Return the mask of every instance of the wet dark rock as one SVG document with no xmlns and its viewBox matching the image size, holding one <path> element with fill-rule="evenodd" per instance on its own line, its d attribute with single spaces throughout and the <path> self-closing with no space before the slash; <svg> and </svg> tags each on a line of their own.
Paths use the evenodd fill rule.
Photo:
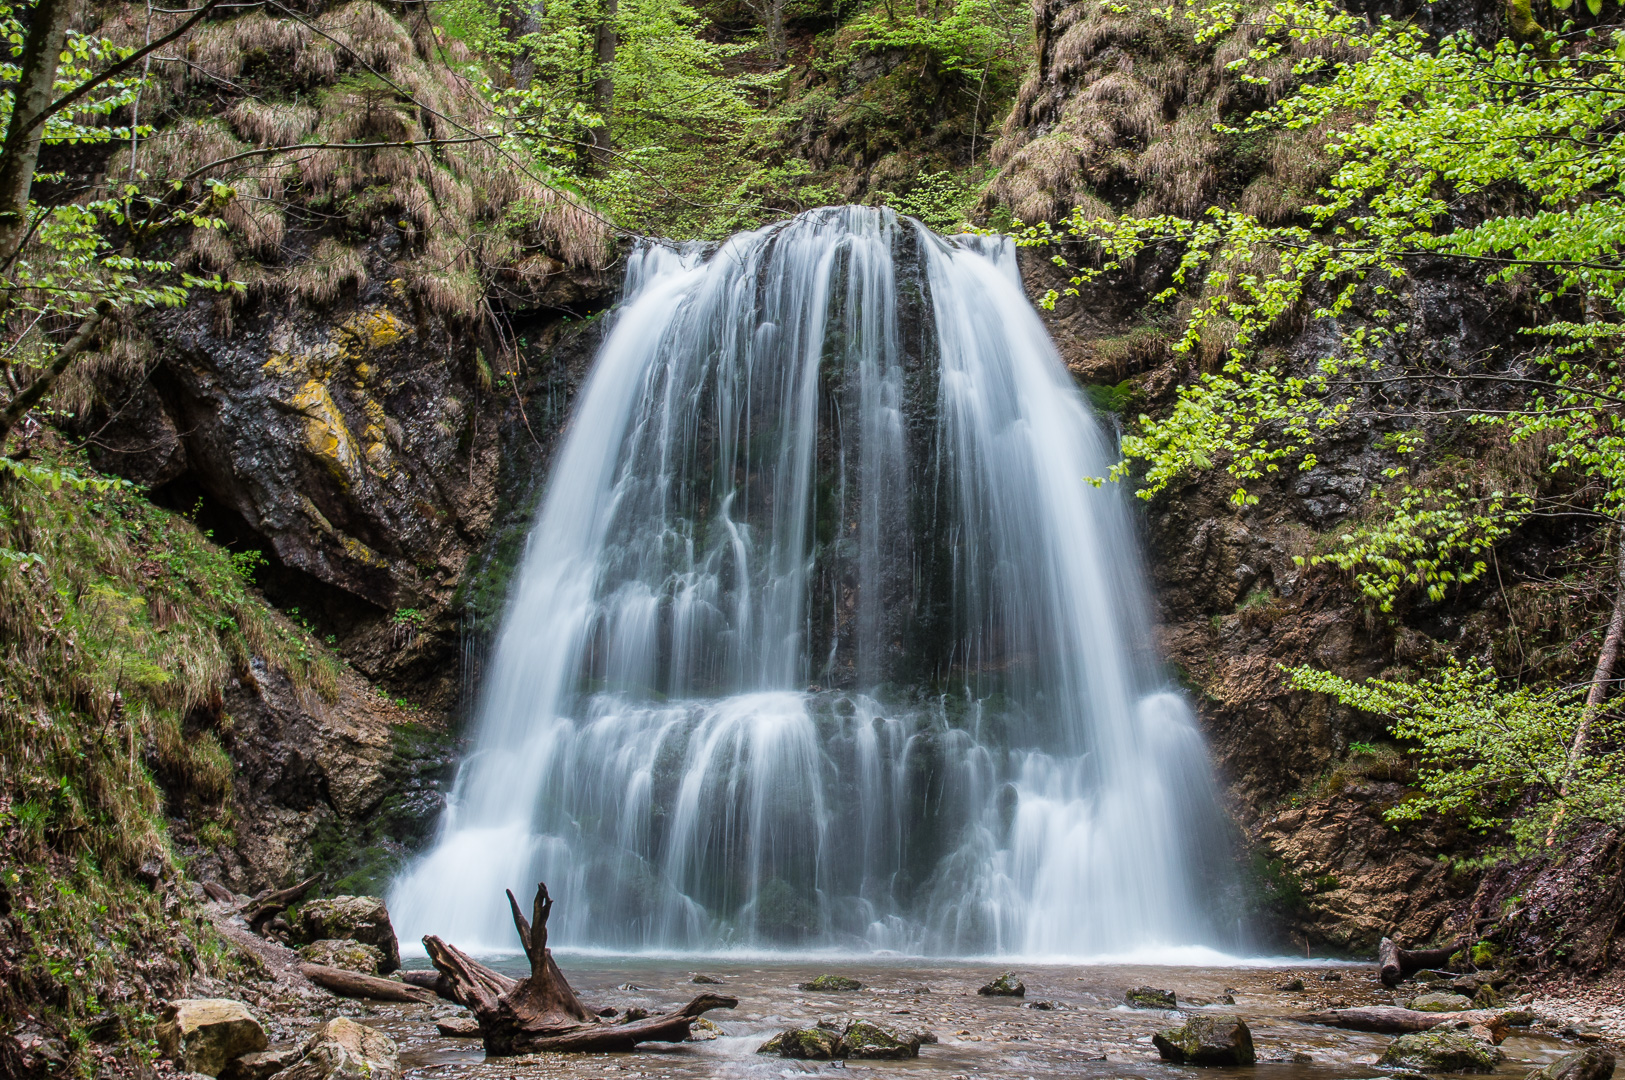
<svg viewBox="0 0 1625 1080">
<path fill-rule="evenodd" d="M 650 1015 L 647 1009 L 637 1006 L 632 1006 L 626 1009 L 624 1013 L 617 1022 L 623 1023 L 627 1023 L 645 1019 Z"/>
<path fill-rule="evenodd" d="M 630 982 L 620 984 L 615 988 L 621 991 L 628 992 L 641 991 L 647 989 Z"/>
<path fill-rule="evenodd" d="M 1126 1004 L 1133 1008 L 1171 1010 L 1177 1007 L 1175 991 L 1146 987 L 1138 987 L 1127 991 L 1125 997 Z"/>
<path fill-rule="evenodd" d="M 840 1040 L 844 1056 L 850 1059 L 871 1060 L 902 1060 L 918 1056 L 919 1041 L 911 1036 L 902 1036 L 870 1021 L 858 1020 L 849 1025 Z"/>
<path fill-rule="evenodd" d="M 1471 1037 L 1453 1032 L 1432 1030 L 1399 1036 L 1385 1051 L 1378 1062 L 1379 1066 L 1414 1070 L 1426 1073 L 1455 1072 L 1490 1073 L 1503 1056 L 1493 1045 Z"/>
<path fill-rule="evenodd" d="M 1311 1064 L 1314 1060 L 1312 1056 L 1306 1053 L 1282 1048 L 1258 1052 L 1256 1056 L 1256 1063 L 1285 1064 Z"/>
<path fill-rule="evenodd" d="M 1300 977 L 1294 977 L 1278 985 L 1276 989 L 1283 992 L 1302 992 L 1305 988 L 1304 980 Z"/>
<path fill-rule="evenodd" d="M 860 990 L 863 986 L 860 981 L 845 976 L 829 974 L 822 974 L 807 982 L 798 984 L 798 989 L 813 992 L 844 992 Z"/>
<path fill-rule="evenodd" d="M 1215 1013 L 1190 1017 L 1185 1024 L 1156 1033 L 1153 1037 L 1153 1043 L 1164 1060 L 1179 1064 L 1222 1066 L 1249 1065 L 1255 1063 L 1256 1057 L 1250 1031 L 1245 1022 L 1235 1015 Z"/>
<path fill-rule="evenodd" d="M 713 985 L 721 985 L 724 980 L 707 975 L 697 973 L 692 976 L 690 982 L 694 984 Z"/>
<path fill-rule="evenodd" d="M 842 1057 L 842 1038 L 840 1034 L 817 1028 L 788 1029 L 758 1048 L 758 1053 L 775 1053 L 782 1057 L 803 1060 L 836 1060 Z"/>
<path fill-rule="evenodd" d="M 1024 997 L 1026 990 L 1024 985 L 1014 972 L 1006 972 L 979 988 L 977 994 L 984 996 L 995 996 Z"/>
<path fill-rule="evenodd" d="M 1058 1003 L 1046 1000 L 1037 1000 L 1024 1003 L 1023 1007 L 1029 1009 L 1041 1011 L 1052 1011 L 1062 1007 Z"/>
<path fill-rule="evenodd" d="M 611 1006 L 607 1006 L 598 1010 L 596 1014 L 602 1018 L 613 1018 L 619 1014 L 619 1010 Z"/>
<path fill-rule="evenodd" d="M 447 1017 L 436 1022 L 436 1030 L 443 1036 L 454 1038 L 480 1038 L 482 1033 L 479 1021 L 472 1017 Z"/>
<path fill-rule="evenodd" d="M 1616 1062 L 1613 1053 L 1601 1047 L 1593 1046 L 1564 1055 L 1541 1068 L 1528 1073 L 1526 1080 L 1611 1080 L 1615 1071 Z"/>
<path fill-rule="evenodd" d="M 1328 982 L 1340 982 L 1342 979 L 1342 974 L 1335 972 L 1326 972 L 1321 975 L 1321 981 Z"/>
</svg>

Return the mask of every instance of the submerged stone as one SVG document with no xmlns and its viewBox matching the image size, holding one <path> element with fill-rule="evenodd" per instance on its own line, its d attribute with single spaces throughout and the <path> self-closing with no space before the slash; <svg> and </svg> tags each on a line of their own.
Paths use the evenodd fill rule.
<svg viewBox="0 0 1625 1080">
<path fill-rule="evenodd" d="M 1427 1073 L 1440 1072 L 1490 1073 L 1503 1056 L 1493 1045 L 1471 1037 L 1446 1031 L 1433 1030 L 1400 1036 L 1385 1051 L 1378 1062 L 1379 1066 L 1414 1070 Z"/>
<path fill-rule="evenodd" d="M 844 976 L 829 974 L 822 974 L 807 982 L 798 984 L 798 989 L 814 992 L 842 992 L 859 990 L 863 987 L 860 981 Z"/>
<path fill-rule="evenodd" d="M 1004 996 L 1021 997 L 1025 995 L 1025 986 L 1014 972 L 1006 972 L 979 988 L 977 994 L 985 996 Z"/>
<path fill-rule="evenodd" d="M 1134 1008 L 1147 1009 L 1171 1010 L 1177 1008 L 1175 991 L 1146 987 L 1137 987 L 1127 991 L 1125 997 L 1126 1004 Z"/>
<path fill-rule="evenodd" d="M 1251 1065 L 1257 1061 L 1250 1030 L 1239 1017 L 1229 1014 L 1216 1013 L 1193 1016 L 1183 1025 L 1156 1033 L 1152 1040 L 1163 1059 L 1178 1064 L 1221 1066 Z"/>
</svg>

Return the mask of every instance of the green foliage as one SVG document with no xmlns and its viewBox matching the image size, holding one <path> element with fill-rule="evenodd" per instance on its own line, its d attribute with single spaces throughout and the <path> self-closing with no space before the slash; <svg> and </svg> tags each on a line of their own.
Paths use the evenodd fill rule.
<svg viewBox="0 0 1625 1080">
<path fill-rule="evenodd" d="M 886 191 L 878 192 L 876 196 L 882 204 L 892 207 L 900 214 L 915 217 L 932 230 L 941 233 L 954 233 L 967 230 L 969 214 L 973 208 L 977 193 L 964 179 L 947 170 L 919 175 L 914 186 L 905 195 Z"/>
<path fill-rule="evenodd" d="M 1407 586 L 1424 589 L 1430 601 L 1441 601 L 1452 583 L 1467 584 L 1481 577 L 1489 567 L 1481 556 L 1509 534 L 1532 508 L 1532 496 L 1497 492 L 1475 498 L 1470 484 L 1460 483 L 1452 487 L 1422 489 L 1404 484 L 1396 501 L 1382 491 L 1373 496 L 1376 519 L 1341 535 L 1339 551 L 1295 560 L 1299 565 L 1328 563 L 1353 574 L 1361 592 L 1388 613 Z"/>
<path fill-rule="evenodd" d="M 1543 846 L 1548 829 L 1559 819 L 1571 828 L 1585 822 L 1625 825 L 1625 759 L 1618 750 L 1581 758 L 1573 784 L 1563 793 L 1571 743 L 1581 716 L 1582 689 L 1504 687 L 1493 671 L 1475 661 L 1447 667 L 1433 677 L 1407 682 L 1373 679 L 1358 683 L 1305 666 L 1288 671 L 1290 685 L 1295 689 L 1327 693 L 1345 705 L 1390 719 L 1395 737 L 1417 742 L 1419 792 L 1386 812 L 1390 822 L 1415 821 L 1436 813 L 1450 816 L 1477 830 L 1508 828 L 1517 850 L 1526 854 Z"/>
<path fill-rule="evenodd" d="M 914 10 L 898 11 L 889 1 L 861 13 L 847 25 L 848 48 L 872 51 L 902 50 L 926 56 L 941 72 L 982 71 L 994 64 L 1011 61 L 1011 41 L 1019 36 L 1011 30 L 1012 8 L 995 0 L 960 0 L 916 6 Z"/>
</svg>

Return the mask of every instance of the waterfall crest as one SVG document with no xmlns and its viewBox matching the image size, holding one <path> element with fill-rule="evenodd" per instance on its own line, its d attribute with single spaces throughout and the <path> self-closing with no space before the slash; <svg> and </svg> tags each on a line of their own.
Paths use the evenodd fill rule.
<svg viewBox="0 0 1625 1080">
<path fill-rule="evenodd" d="M 1152 647 L 1142 569 L 1121 493 L 1089 484 L 1115 457 L 1022 291 L 1008 240 L 938 236 L 881 208 L 823 209 L 728 241 L 711 253 L 646 244 L 630 258 L 624 299 L 576 405 L 486 671 L 472 753 L 463 764 L 435 845 L 394 883 L 389 904 L 407 939 L 432 931 L 467 948 L 513 948 L 504 887 L 523 895 L 543 878 L 558 901 L 553 943 L 616 949 L 847 948 L 952 954 L 1099 955 L 1153 946 L 1226 943 L 1217 903 L 1229 862 L 1205 750 L 1184 699 L 1164 688 Z"/>
</svg>

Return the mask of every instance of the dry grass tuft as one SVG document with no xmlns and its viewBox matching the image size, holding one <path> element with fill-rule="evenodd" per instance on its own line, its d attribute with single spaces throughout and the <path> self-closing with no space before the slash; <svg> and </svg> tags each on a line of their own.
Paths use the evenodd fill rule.
<svg viewBox="0 0 1625 1080">
<path fill-rule="evenodd" d="M 354 247 L 330 238 L 324 238 L 308 258 L 292 266 L 280 276 L 266 279 L 266 287 L 284 295 L 294 296 L 314 306 L 327 307 L 336 303 L 347 291 L 355 291 L 369 279 L 366 267 L 359 251 Z"/>
<path fill-rule="evenodd" d="M 265 103 L 252 99 L 244 98 L 236 103 L 223 115 L 241 137 L 256 144 L 274 146 L 296 143 L 315 128 L 318 117 L 317 110 L 309 105 L 294 102 L 282 103 Z"/>
</svg>

